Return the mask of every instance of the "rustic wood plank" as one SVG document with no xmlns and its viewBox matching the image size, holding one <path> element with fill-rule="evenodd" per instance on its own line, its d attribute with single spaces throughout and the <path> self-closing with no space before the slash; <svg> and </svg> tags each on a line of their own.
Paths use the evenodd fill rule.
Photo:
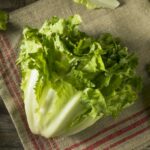
<svg viewBox="0 0 150 150">
<path fill-rule="evenodd" d="M 0 99 L 0 150 L 23 150 L 23 148 L 19 138 L 17 134 L 16 130 L 8 113 L 5 107 L 1 98 Z"/>
<path fill-rule="evenodd" d="M 37 0 L 0 0 L 0 9 L 7 10 L 7 11 L 11 11 L 24 6 L 34 2 Z"/>
</svg>

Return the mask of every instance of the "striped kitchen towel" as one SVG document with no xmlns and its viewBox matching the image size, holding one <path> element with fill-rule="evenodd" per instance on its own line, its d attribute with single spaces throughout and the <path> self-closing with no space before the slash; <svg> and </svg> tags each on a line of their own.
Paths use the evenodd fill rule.
<svg viewBox="0 0 150 150">
<path fill-rule="evenodd" d="M 72 0 L 65 0 L 62 4 L 62 0 L 42 0 L 23 8 L 15 11 L 10 14 L 10 21 L 8 31 L 0 33 L 0 95 L 4 102 L 9 112 L 25 150 L 94 150 L 107 150 L 111 149 L 120 150 L 143 149 L 148 145 L 150 145 L 150 80 L 145 72 L 145 64 L 150 61 L 150 2 L 147 0 L 126 0 L 122 6 L 114 10 L 109 10 L 103 9 L 90 11 L 86 9 L 82 6 L 74 4 Z M 128 46 L 130 50 L 135 52 L 139 58 L 138 74 L 142 76 L 144 84 L 143 90 L 139 100 L 132 106 L 124 110 L 117 118 L 107 117 L 100 120 L 96 124 L 80 133 L 69 137 L 61 137 L 46 139 L 37 135 L 33 135 L 28 127 L 25 114 L 21 90 L 20 89 L 20 73 L 18 67 L 15 65 L 19 50 L 19 45 L 21 38 L 22 29 L 27 25 L 35 27 L 40 27 L 46 19 L 50 18 L 53 16 L 65 17 L 79 13 L 83 19 L 83 23 L 81 27 L 86 33 L 96 36 L 103 32 L 109 32 L 116 36 L 120 37 L 124 44 Z"/>
</svg>

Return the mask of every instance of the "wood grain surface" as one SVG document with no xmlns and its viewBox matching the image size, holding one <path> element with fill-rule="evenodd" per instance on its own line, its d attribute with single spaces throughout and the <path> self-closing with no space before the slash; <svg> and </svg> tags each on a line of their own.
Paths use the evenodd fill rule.
<svg viewBox="0 0 150 150">
<path fill-rule="evenodd" d="M 8 113 L 5 107 L 1 98 L 0 99 L 0 150 L 22 150 L 23 148 L 19 138 L 17 134 L 16 130 Z"/>
<path fill-rule="evenodd" d="M 15 128 L 9 115 L 8 111 L 7 111 L 3 102 L 0 96 L 0 150 L 23 150 L 23 147 L 17 133 Z M 0 0 L 0 9 L 9 12 L 14 10 L 25 6 L 26 5 L 36 1 L 37 0 Z"/>
<path fill-rule="evenodd" d="M 34 2 L 37 0 L 0 0 L 0 9 L 7 10 L 7 11 L 11 11 L 24 6 Z"/>
</svg>

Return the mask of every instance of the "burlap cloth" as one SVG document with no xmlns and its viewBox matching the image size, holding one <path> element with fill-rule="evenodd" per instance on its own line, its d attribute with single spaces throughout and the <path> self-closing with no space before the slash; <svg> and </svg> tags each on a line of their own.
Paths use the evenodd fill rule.
<svg viewBox="0 0 150 150">
<path fill-rule="evenodd" d="M 127 0 L 121 3 L 123 5 L 115 10 L 109 10 L 103 9 L 90 11 L 79 5 L 73 3 L 72 0 L 41 0 L 24 8 L 15 11 L 10 14 L 10 23 L 7 33 L 0 33 L 0 94 L 9 112 L 23 145 L 25 149 L 30 150 L 38 149 L 43 150 L 55 149 L 64 150 L 79 150 L 83 149 L 87 150 L 98 149 L 98 150 L 105 149 L 127 150 L 136 149 L 143 149 L 148 145 L 150 145 L 150 108 L 149 104 L 150 98 L 150 77 L 149 80 L 145 72 L 145 64 L 150 61 L 150 2 L 147 0 Z M 142 76 L 144 84 L 143 93 L 142 91 L 141 97 L 135 104 L 121 113 L 118 118 L 107 117 L 100 120 L 93 126 L 80 133 L 70 137 L 61 137 L 49 139 L 45 139 L 40 136 L 33 135 L 30 131 L 27 124 L 24 109 L 23 100 L 21 96 L 21 92 L 19 87 L 20 83 L 20 73 L 15 63 L 19 50 L 18 46 L 21 38 L 21 34 L 22 30 L 25 25 L 40 27 L 45 20 L 53 16 L 66 17 L 75 14 L 80 14 L 83 19 L 82 29 L 89 34 L 96 36 L 103 32 L 109 32 L 116 36 L 119 36 L 129 48 L 131 51 L 135 51 L 139 58 L 138 73 Z"/>
</svg>

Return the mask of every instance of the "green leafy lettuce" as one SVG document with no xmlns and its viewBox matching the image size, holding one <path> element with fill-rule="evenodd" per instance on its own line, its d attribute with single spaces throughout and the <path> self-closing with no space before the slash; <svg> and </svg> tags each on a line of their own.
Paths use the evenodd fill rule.
<svg viewBox="0 0 150 150">
<path fill-rule="evenodd" d="M 9 17 L 7 13 L 3 11 L 0 10 L 0 30 L 6 30 L 7 28 L 8 19 Z"/>
<path fill-rule="evenodd" d="M 74 0 L 74 2 L 85 5 L 88 9 L 103 8 L 107 8 L 114 9 L 120 5 L 121 4 L 117 1 L 119 0 Z"/>
<path fill-rule="evenodd" d="M 23 39 L 20 47 L 21 51 L 18 59 L 18 63 L 21 67 L 22 78 L 21 87 L 24 93 L 24 101 L 27 120 L 30 128 L 33 133 L 41 135 L 45 137 L 50 137 L 63 135 L 66 136 L 74 134 L 90 126 L 104 116 L 111 115 L 117 115 L 124 108 L 133 104 L 137 97 L 137 92 L 140 88 L 140 78 L 136 75 L 135 70 L 137 63 L 137 59 L 134 55 L 129 53 L 126 47 L 122 46 L 118 38 L 114 38 L 111 34 L 104 34 L 97 38 L 92 37 L 83 32 L 78 29 L 78 25 L 81 23 L 81 19 L 79 15 L 75 15 L 65 19 L 59 19 L 58 17 L 54 17 L 50 20 L 46 21 L 40 29 L 37 29 L 26 27 L 23 32 Z"/>
</svg>

